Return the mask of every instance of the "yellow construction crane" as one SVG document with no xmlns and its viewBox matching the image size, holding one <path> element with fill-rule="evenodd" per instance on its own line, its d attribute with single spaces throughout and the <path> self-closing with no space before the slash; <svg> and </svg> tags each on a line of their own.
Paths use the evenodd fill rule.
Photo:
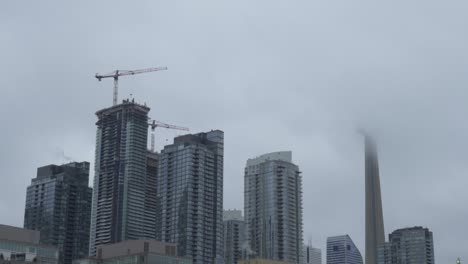
<svg viewBox="0 0 468 264">
<path fill-rule="evenodd" d="M 104 78 L 113 78 L 114 80 L 113 101 L 113 103 L 114 107 L 117 103 L 118 97 L 118 78 L 121 76 L 133 75 L 138 74 L 152 72 L 156 71 L 167 70 L 167 67 L 159 67 L 157 68 L 152 68 L 136 70 L 116 70 L 110 73 L 106 74 L 96 74 L 95 77 L 100 81 Z"/>
<path fill-rule="evenodd" d="M 181 130 L 185 131 L 189 131 L 189 128 L 171 125 L 159 121 L 153 120 L 152 121 L 152 122 L 147 124 L 151 127 L 151 151 L 154 152 L 155 150 L 155 130 L 157 127 L 161 127 L 169 129 Z"/>
</svg>

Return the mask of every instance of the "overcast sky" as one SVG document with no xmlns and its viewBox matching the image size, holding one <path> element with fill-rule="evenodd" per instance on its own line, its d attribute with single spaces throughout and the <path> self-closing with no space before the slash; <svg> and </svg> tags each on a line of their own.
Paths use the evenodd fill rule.
<svg viewBox="0 0 468 264">
<path fill-rule="evenodd" d="M 323 260 L 327 236 L 349 234 L 364 255 L 364 164 L 362 139 L 356 133 L 356 127 L 364 127 L 375 135 L 379 148 L 385 230 L 387 234 L 398 228 L 421 225 L 434 231 L 436 263 L 454 263 L 458 255 L 468 262 L 468 51 L 468 4 L 467 0 L 361 1 L 275 1 L 271 0 L 201 1 L 2 1 L 0 8 L 0 88 L 2 100 L 0 104 L 0 178 L 0 223 L 22 226 L 26 188 L 39 166 L 70 161 L 94 161 L 96 111 L 112 104 L 112 81 L 108 79 L 99 82 L 93 77 L 96 72 L 104 73 L 119 69 L 136 69 L 167 65 L 168 71 L 125 77 L 120 80 L 120 98 L 133 96 L 137 102 L 146 102 L 151 108 L 150 117 L 164 122 L 189 127 L 193 133 L 217 129 L 225 130 L 224 208 L 243 208 L 243 172 L 246 160 L 264 153 L 282 150 L 293 150 L 293 160 L 303 171 L 304 211 L 304 239 L 323 249 Z M 157 142 L 159 149 L 180 132 L 159 129 Z"/>
</svg>

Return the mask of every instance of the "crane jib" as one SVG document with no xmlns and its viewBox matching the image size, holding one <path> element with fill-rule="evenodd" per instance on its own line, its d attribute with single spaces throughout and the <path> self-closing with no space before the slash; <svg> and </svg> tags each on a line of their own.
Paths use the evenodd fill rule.
<svg viewBox="0 0 468 264">
<path fill-rule="evenodd" d="M 120 76 L 133 75 L 143 73 L 165 70 L 169 69 L 166 67 L 161 67 L 157 68 L 152 68 L 136 70 L 117 70 L 111 73 L 105 74 L 104 75 L 96 74 L 95 77 L 100 81 L 104 78 L 110 78 L 110 77 L 114 78 L 114 84 L 113 101 L 113 105 L 117 105 L 118 85 L 118 77 Z"/>
</svg>

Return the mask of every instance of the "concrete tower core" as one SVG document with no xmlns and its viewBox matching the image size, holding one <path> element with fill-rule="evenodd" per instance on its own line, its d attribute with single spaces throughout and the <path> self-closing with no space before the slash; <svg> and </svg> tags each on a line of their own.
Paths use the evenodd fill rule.
<svg viewBox="0 0 468 264">
<path fill-rule="evenodd" d="M 380 183 L 379 174 L 378 158 L 376 144 L 370 136 L 364 134 L 365 142 L 365 228 L 365 264 L 377 264 L 377 247 L 385 242 L 384 228 L 382 206 Z"/>
</svg>

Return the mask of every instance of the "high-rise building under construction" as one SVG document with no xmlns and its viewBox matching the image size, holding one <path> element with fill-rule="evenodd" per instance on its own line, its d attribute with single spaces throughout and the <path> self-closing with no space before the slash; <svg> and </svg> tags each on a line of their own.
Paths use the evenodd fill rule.
<svg viewBox="0 0 468 264">
<path fill-rule="evenodd" d="M 148 117 L 149 107 L 135 103 L 134 101 L 124 100 L 122 103 L 96 112 L 98 119 L 97 124 L 95 170 L 90 237 L 90 255 L 96 255 L 96 247 L 103 244 L 114 243 L 125 240 L 144 238 L 155 238 L 155 217 L 156 195 L 152 192 L 156 189 L 151 187 L 155 182 L 156 172 L 150 169 L 156 164 L 150 164 L 151 160 L 158 157 L 148 158 L 147 146 L 148 128 Z"/>
</svg>

